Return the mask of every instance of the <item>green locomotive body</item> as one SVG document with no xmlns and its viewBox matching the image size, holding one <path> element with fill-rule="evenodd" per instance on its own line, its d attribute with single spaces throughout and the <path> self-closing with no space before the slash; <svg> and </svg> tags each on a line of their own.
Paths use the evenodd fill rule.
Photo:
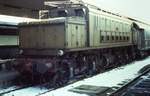
<svg viewBox="0 0 150 96">
<path fill-rule="evenodd" d="M 143 29 L 140 25 L 138 26 L 139 21 L 127 18 L 98 8 L 94 6 L 79 4 L 74 5 L 70 4 L 67 6 L 62 6 L 46 11 L 42 11 L 47 12 L 44 16 L 41 10 L 41 17 L 43 19 L 32 22 L 27 22 L 19 24 L 19 37 L 20 43 L 19 41 L 21 52 L 20 57 L 17 61 L 17 68 L 24 77 L 29 79 L 26 81 L 35 81 L 42 76 L 43 81 L 52 81 L 52 84 L 63 82 L 64 83 L 73 78 L 80 75 L 86 76 L 88 74 L 93 74 L 98 73 L 109 68 L 116 67 L 131 61 L 141 56 L 141 51 L 143 48 L 141 45 L 145 37 L 140 37 L 139 34 L 143 34 Z"/>
</svg>

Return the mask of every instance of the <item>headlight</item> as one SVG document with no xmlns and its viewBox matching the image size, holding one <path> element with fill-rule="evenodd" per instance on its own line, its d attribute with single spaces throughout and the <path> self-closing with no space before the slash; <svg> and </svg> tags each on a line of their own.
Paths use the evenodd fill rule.
<svg viewBox="0 0 150 96">
<path fill-rule="evenodd" d="M 23 50 L 21 50 L 20 49 L 19 54 L 23 54 Z"/>
<path fill-rule="evenodd" d="M 64 55 L 64 51 L 63 50 L 59 50 L 58 53 L 59 57 L 60 56 Z"/>
<path fill-rule="evenodd" d="M 52 63 L 46 63 L 46 65 L 48 68 L 52 68 L 53 67 Z"/>
</svg>

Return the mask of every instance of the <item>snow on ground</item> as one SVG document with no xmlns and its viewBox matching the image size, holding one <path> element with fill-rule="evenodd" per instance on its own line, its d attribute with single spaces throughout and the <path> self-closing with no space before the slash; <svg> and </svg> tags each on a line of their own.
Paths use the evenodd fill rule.
<svg viewBox="0 0 150 96">
<path fill-rule="evenodd" d="M 17 91 L 6 94 L 3 96 L 35 96 L 46 91 L 48 91 L 48 89 L 37 87 L 32 87 L 24 89 L 20 90 L 17 90 Z"/>
<path fill-rule="evenodd" d="M 86 94 L 81 94 L 73 92 L 67 91 L 75 87 L 82 85 L 88 85 L 101 86 L 112 87 L 119 86 L 118 84 L 122 83 L 124 81 L 135 78 L 137 76 L 138 76 L 137 72 L 142 68 L 147 65 L 150 64 L 150 57 L 146 58 L 145 60 L 139 61 L 134 62 L 125 66 L 114 69 L 104 73 L 98 74 L 100 75 L 93 76 L 93 77 L 82 80 L 75 83 L 62 88 L 60 88 L 56 90 L 52 91 L 42 95 L 40 96 L 89 96 Z M 9 93 L 9 94 L 3 96 L 34 96 L 38 94 L 39 93 L 47 91 L 49 89 L 44 89 L 31 87 L 31 88 L 24 89 Z"/>
<path fill-rule="evenodd" d="M 146 59 L 141 61 L 137 61 L 122 67 L 114 69 L 108 72 L 103 73 L 92 77 L 92 78 L 85 79 L 83 80 L 70 85 L 63 88 L 62 88 L 55 90 L 41 96 L 87 96 L 89 95 L 83 94 L 81 94 L 68 91 L 69 90 L 80 85 L 87 85 L 102 86 L 111 87 L 118 86 L 119 83 L 121 83 L 126 80 L 135 78 L 138 74 L 138 71 L 145 66 L 149 64 L 150 64 L 150 57 L 146 58 Z"/>
<path fill-rule="evenodd" d="M 13 87 L 5 88 L 6 89 L 0 88 L 0 94 L 6 92 L 7 92 L 16 88 L 18 87 L 16 86 L 11 86 Z"/>
</svg>

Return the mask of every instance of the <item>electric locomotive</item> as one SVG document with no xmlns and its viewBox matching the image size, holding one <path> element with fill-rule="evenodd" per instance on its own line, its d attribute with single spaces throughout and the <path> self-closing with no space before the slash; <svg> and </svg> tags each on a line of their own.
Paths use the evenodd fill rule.
<svg viewBox="0 0 150 96">
<path fill-rule="evenodd" d="M 40 11 L 42 19 L 32 22 L 26 22 L 19 24 L 19 37 L 20 57 L 17 59 L 15 68 L 21 73 L 24 79 L 29 79 L 26 81 L 38 81 L 40 77 L 42 82 L 46 82 L 44 81 L 52 82 L 52 84 L 60 83 L 65 83 L 72 78 L 80 76 L 84 76 L 98 73 L 109 68 L 115 67 L 133 60 L 140 56 L 140 51 L 138 43 L 141 39 L 139 34 L 144 31 L 140 28 L 136 22 L 140 21 L 130 19 L 98 8 L 94 6 L 83 4 L 69 4 L 62 6 L 45 11 Z"/>
</svg>

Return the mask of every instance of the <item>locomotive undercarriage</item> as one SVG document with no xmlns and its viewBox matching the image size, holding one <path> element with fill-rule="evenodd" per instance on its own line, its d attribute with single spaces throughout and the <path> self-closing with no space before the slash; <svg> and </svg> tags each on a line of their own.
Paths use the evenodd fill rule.
<svg viewBox="0 0 150 96">
<path fill-rule="evenodd" d="M 121 47 L 105 49 L 100 49 L 84 51 L 72 52 L 65 53 L 63 56 L 53 56 L 35 57 L 29 56 L 17 59 L 17 63 L 15 68 L 22 73 L 22 79 L 24 82 L 31 83 L 41 83 L 48 82 L 51 84 L 50 85 L 54 86 L 58 85 L 59 86 L 65 84 L 70 80 L 76 79 L 80 79 L 82 78 L 91 76 L 98 73 L 103 72 L 110 69 L 110 68 L 114 68 L 130 62 L 137 58 L 139 52 L 136 51 L 136 46 L 127 46 L 125 47 Z M 25 69 L 20 69 L 20 68 L 24 68 Z"/>
</svg>

